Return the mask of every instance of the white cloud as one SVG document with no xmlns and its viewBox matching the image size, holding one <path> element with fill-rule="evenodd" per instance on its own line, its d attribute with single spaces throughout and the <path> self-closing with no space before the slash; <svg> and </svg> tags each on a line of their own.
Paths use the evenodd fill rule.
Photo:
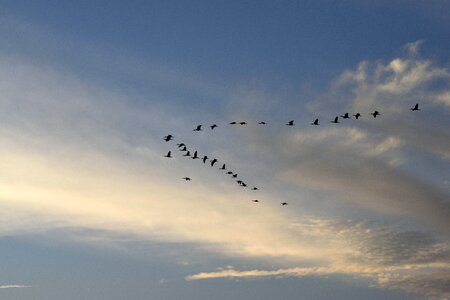
<svg viewBox="0 0 450 300">
<path fill-rule="evenodd" d="M 0 289 L 8 289 L 23 288 L 29 288 L 33 286 L 25 285 L 0 285 Z"/>
</svg>

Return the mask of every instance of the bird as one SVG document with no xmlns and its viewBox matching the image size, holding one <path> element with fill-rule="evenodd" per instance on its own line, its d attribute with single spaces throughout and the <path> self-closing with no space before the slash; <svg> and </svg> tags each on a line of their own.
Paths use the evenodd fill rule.
<svg viewBox="0 0 450 300">
<path fill-rule="evenodd" d="M 238 174 L 236 173 L 231 176 L 234 178 L 236 178 Z"/>
<path fill-rule="evenodd" d="M 258 188 L 257 187 L 253 187 L 252 190 L 258 190 Z"/>
<path fill-rule="evenodd" d="M 185 144 L 183 143 L 178 143 L 177 145 L 179 148 L 184 147 L 185 147 Z"/>
<path fill-rule="evenodd" d="M 228 171 L 227 174 L 231 174 L 230 175 L 234 173 L 232 171 Z"/>
<path fill-rule="evenodd" d="M 185 156 L 190 156 L 190 151 L 187 151 L 186 154 L 182 155 Z"/>
<path fill-rule="evenodd" d="M 289 204 L 286 202 L 283 202 L 280 204 L 284 206 L 287 205 Z"/>
<path fill-rule="evenodd" d="M 339 116 L 342 117 L 344 119 L 349 119 L 350 118 L 349 113 L 344 113 L 346 114 Z"/>
<path fill-rule="evenodd" d="M 357 119 L 362 115 L 359 113 L 357 113 L 352 116 L 355 116 L 356 120 Z"/>
<path fill-rule="evenodd" d="M 224 165 L 219 169 L 223 170 L 226 170 L 226 164 L 222 164 Z"/>
<path fill-rule="evenodd" d="M 236 181 L 240 186 L 243 182 L 241 180 L 238 180 Z"/>
<path fill-rule="evenodd" d="M 421 109 L 419 109 L 419 105 L 417 102 L 414 107 L 409 109 L 412 111 L 417 111 Z"/>
<path fill-rule="evenodd" d="M 290 126 L 294 126 L 294 120 L 292 120 L 290 121 L 285 125 Z"/>
<path fill-rule="evenodd" d="M 168 158 L 172 158 L 171 153 L 171 151 L 169 151 L 164 157 Z"/>
<path fill-rule="evenodd" d="M 317 118 L 318 119 L 314 119 L 316 120 L 312 123 L 310 124 L 313 125 L 321 125 L 319 123 L 319 119 Z"/>
<path fill-rule="evenodd" d="M 247 184 L 243 182 L 242 181 L 241 186 L 246 187 L 247 187 Z"/>
<path fill-rule="evenodd" d="M 202 129 L 201 130 L 202 125 L 198 125 L 193 131 L 201 131 Z"/>
<path fill-rule="evenodd" d="M 213 166 L 218 160 L 214 158 L 215 159 L 211 160 L 211 166 Z"/>
<path fill-rule="evenodd" d="M 184 179 L 186 181 L 191 181 L 191 178 L 187 177 L 183 177 L 182 179 Z"/>
<path fill-rule="evenodd" d="M 198 151 L 195 151 L 193 156 L 192 159 L 199 159 L 197 152 Z"/>
<path fill-rule="evenodd" d="M 165 135 L 164 140 L 167 142 L 173 139 L 173 135 L 170 134 L 166 136 Z"/>
<path fill-rule="evenodd" d="M 219 126 L 218 125 L 214 124 L 210 126 L 211 130 L 215 130 L 213 129 Z"/>
<path fill-rule="evenodd" d="M 182 150 L 181 148 L 180 151 L 187 151 L 187 149 L 185 145 Z"/>
<path fill-rule="evenodd" d="M 332 123 L 339 123 L 338 118 L 338 116 L 336 116 L 334 120 L 330 121 Z"/>
<path fill-rule="evenodd" d="M 251 201 L 257 203 L 260 201 L 256 199 L 255 199 Z"/>
<path fill-rule="evenodd" d="M 246 125 L 248 123 L 244 122 L 239 122 L 240 125 Z"/>
<path fill-rule="evenodd" d="M 373 113 L 370 114 L 373 115 L 374 118 L 376 118 L 378 114 L 379 115 L 381 114 L 379 112 L 375 110 Z"/>
<path fill-rule="evenodd" d="M 206 164 L 206 160 L 209 158 L 205 155 L 202 160 L 204 164 L 205 162 Z"/>
<path fill-rule="evenodd" d="M 263 125 L 266 125 L 266 122 L 262 121 L 257 124 Z"/>
<path fill-rule="evenodd" d="M 234 121 L 229 123 L 230 125 L 234 125 L 238 123 Z"/>
</svg>

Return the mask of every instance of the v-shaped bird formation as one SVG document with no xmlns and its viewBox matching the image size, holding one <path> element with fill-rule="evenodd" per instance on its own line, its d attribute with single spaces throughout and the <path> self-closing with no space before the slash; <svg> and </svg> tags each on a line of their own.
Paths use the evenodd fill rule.
<svg viewBox="0 0 450 300">
<path fill-rule="evenodd" d="M 216 158 L 209 159 L 211 158 L 206 155 L 200 157 L 197 150 L 195 150 L 193 155 L 191 155 L 191 150 L 188 149 L 185 143 L 177 143 L 178 150 L 184 153 L 182 156 L 192 158 L 193 160 L 198 159 L 202 161 L 205 166 L 208 161 L 210 166 L 210 167 L 214 167 L 220 161 Z M 237 179 L 239 174 L 234 171 L 229 170 L 223 174 L 229 175 L 241 187 L 248 188 L 248 184 L 241 179 Z M 338 118 L 345 119 L 351 119 L 350 114 L 347 112 L 342 115 L 337 116 L 332 120 L 330 122 L 335 124 L 340 123 Z M 233 121 L 228 123 L 230 125 L 246 125 L 249 124 L 245 121 Z M 162 139 L 167 142 L 171 141 L 175 138 L 172 134 L 168 134 Z M 381 113 L 376 110 L 370 113 L 371 116 L 376 119 L 378 115 L 381 116 Z M 204 125 L 199 124 L 192 130 L 196 132 L 203 131 L 202 126 Z M 320 118 L 316 118 L 310 125 L 316 126 L 320 126 L 319 119 Z M 412 111 L 420 111 L 418 103 L 409 109 Z M 222 170 L 227 170 L 226 163 L 220 162 L 221 167 L 217 169 Z M 173 158 L 172 151 L 167 151 L 168 153 L 162 157 L 169 158 Z M 352 114 L 355 118 L 357 120 L 362 117 L 361 113 L 357 112 L 358 113 Z M 284 125 L 291 126 L 295 126 L 294 120 L 290 120 Z M 216 123 L 208 127 L 212 130 L 219 127 Z M 261 125 L 267 125 L 266 121 L 260 121 L 256 124 Z M 260 189 L 255 186 L 250 188 L 251 191 L 257 191 Z M 181 178 L 186 181 L 191 181 L 192 179 L 186 176 Z M 257 199 L 250 200 L 254 203 L 260 203 L 261 201 Z M 279 203 L 283 206 L 288 205 L 287 201 Z"/>
</svg>

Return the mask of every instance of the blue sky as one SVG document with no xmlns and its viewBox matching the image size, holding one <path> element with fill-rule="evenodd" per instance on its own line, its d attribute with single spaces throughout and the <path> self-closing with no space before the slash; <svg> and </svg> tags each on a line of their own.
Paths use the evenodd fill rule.
<svg viewBox="0 0 450 300">
<path fill-rule="evenodd" d="M 0 298 L 11 299 L 351 299 L 445 299 L 449 297 L 450 225 L 450 126 L 449 3 L 445 1 L 167 1 L 1 1 L 0 6 L 0 271 Z M 225 164 L 243 180 L 261 189 L 255 192 L 242 188 L 216 168 L 182 157 L 175 145 L 178 141 Z M 337 114 L 361 112 L 362 118 L 329 123 Z M 192 132 L 196 125 L 220 125 L 213 131 Z M 229 121 L 248 121 L 248 126 L 230 126 Z M 176 140 L 167 144 L 161 139 L 170 132 Z M 382 113 L 376 120 L 368 114 L 376 109 Z M 411 112 L 409 108 L 420 102 L 421 111 Z M 170 149 L 175 157 L 169 160 L 162 157 Z M 308 125 L 318 116 L 321 126 Z M 294 119 L 295 127 L 284 125 Z M 184 175 L 194 179 L 184 183 Z M 268 126 L 256 124 L 264 119 Z"/>
</svg>

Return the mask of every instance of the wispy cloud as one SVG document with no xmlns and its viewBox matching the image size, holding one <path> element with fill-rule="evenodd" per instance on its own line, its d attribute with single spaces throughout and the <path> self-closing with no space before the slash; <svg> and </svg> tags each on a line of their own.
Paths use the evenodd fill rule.
<svg viewBox="0 0 450 300">
<path fill-rule="evenodd" d="M 9 289 L 24 288 L 29 288 L 33 286 L 28 285 L 0 285 L 0 289 Z"/>
<path fill-rule="evenodd" d="M 426 183 L 403 167 L 411 158 L 406 148 L 409 144 L 422 147 L 432 155 L 448 157 L 448 133 L 441 129 L 434 130 L 423 121 L 416 121 L 417 128 L 408 126 L 411 119 L 396 125 L 394 116 L 420 99 L 429 99 L 426 104 L 447 109 L 448 70 L 418 57 L 416 52 L 415 57 L 397 58 L 387 64 L 377 63 L 372 67 L 366 62 L 339 77 L 327 94 L 336 98 L 338 110 L 370 110 L 382 105 L 383 125 L 378 125 L 364 116 L 363 123 L 348 123 L 340 127 L 325 126 L 285 132 L 272 128 L 266 132 L 250 127 L 238 135 L 241 140 L 231 140 L 232 132 L 219 136 L 192 136 L 190 119 L 202 119 L 200 115 L 186 117 L 159 107 L 136 105 L 126 93 L 115 92 L 47 66 L 0 56 L 0 178 L 0 234 L 16 234 L 64 228 L 87 228 L 98 233 L 126 233 L 131 240 L 141 241 L 188 242 L 210 245 L 209 251 L 267 260 L 282 259 L 297 267 L 266 270 L 239 271 L 233 268 L 190 275 L 187 279 L 227 277 L 300 276 L 335 274 L 370 277 L 380 286 L 413 290 L 422 283 L 417 291 L 429 295 L 447 295 L 444 285 L 449 279 L 443 275 L 449 268 L 448 230 L 450 217 L 447 192 L 438 189 L 433 181 Z M 167 132 L 183 138 L 189 143 L 229 159 L 251 178 L 259 178 L 268 185 L 258 193 L 263 205 L 254 205 L 248 200 L 254 195 L 238 189 L 215 170 L 181 159 L 165 160 L 162 156 L 171 146 L 161 140 Z M 317 213 L 313 208 L 324 191 L 332 195 L 327 201 L 340 208 L 358 207 L 371 219 L 391 220 L 400 216 L 399 225 L 423 230 L 396 230 L 368 222 L 343 222 L 350 216 L 325 208 L 321 213 L 324 218 L 304 216 Z M 310 106 L 322 115 L 332 114 L 322 103 L 323 98 Z M 278 202 L 290 198 L 290 210 L 282 210 Z M 195 179 L 187 184 L 180 179 L 187 174 Z M 105 234 L 106 241 L 114 244 L 114 234 Z M 247 146 L 247 150 L 238 150 L 237 143 Z M 442 84 L 432 89 L 436 80 Z M 85 240 L 97 241 L 86 235 Z M 292 222 L 303 217 L 303 222 Z"/>
</svg>

